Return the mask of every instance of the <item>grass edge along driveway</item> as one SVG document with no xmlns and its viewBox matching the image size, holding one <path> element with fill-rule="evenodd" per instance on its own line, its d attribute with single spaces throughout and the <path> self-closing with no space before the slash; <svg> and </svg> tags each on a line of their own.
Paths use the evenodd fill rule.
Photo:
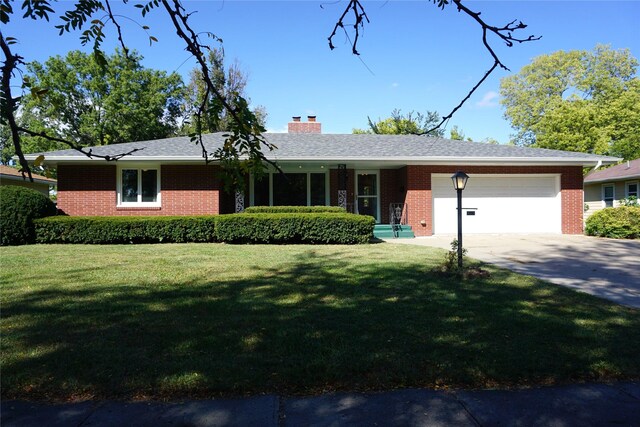
<svg viewBox="0 0 640 427">
<path fill-rule="evenodd" d="M 489 266 L 491 277 L 460 281 L 430 272 L 444 257 L 444 251 L 432 248 L 378 244 L 350 246 L 167 244 L 96 246 L 70 245 L 41 245 L 0 248 L 1 397 L 50 400 L 84 398 L 176 398 L 249 395 L 263 393 L 312 394 L 337 390 L 383 390 L 401 387 L 464 388 L 520 386 L 601 380 L 640 378 L 640 311 Z"/>
</svg>

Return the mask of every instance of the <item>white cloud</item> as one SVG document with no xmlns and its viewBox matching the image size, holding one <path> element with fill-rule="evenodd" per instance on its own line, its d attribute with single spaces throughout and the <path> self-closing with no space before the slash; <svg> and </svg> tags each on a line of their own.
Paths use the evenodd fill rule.
<svg viewBox="0 0 640 427">
<path fill-rule="evenodd" d="M 288 133 L 288 125 L 284 125 L 283 127 L 279 128 L 267 128 L 267 133 Z"/>
<path fill-rule="evenodd" d="M 394 89 L 399 87 L 399 83 L 395 82 L 394 81 L 391 85 L 391 88 Z"/>
<path fill-rule="evenodd" d="M 500 95 L 496 92 L 494 91 L 490 91 L 486 93 L 485 94 L 482 99 L 474 104 L 478 107 L 485 108 L 495 107 L 499 105 L 498 104 L 497 100 L 499 96 Z"/>
</svg>

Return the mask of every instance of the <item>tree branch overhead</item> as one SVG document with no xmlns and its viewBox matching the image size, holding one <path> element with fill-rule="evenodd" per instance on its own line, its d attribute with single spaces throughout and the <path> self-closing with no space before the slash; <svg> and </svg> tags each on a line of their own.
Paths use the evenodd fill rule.
<svg viewBox="0 0 640 427">
<path fill-rule="evenodd" d="M 468 92 L 460 102 L 434 127 L 426 132 L 420 134 L 426 134 L 438 129 L 457 112 L 491 74 L 499 67 L 507 71 L 511 70 L 501 61 L 487 38 L 488 35 L 492 34 L 500 39 L 509 47 L 513 47 L 515 43 L 523 43 L 538 40 L 542 37 L 531 35 L 523 38 L 517 37 L 513 34 L 528 27 L 522 21 L 515 19 L 502 26 L 491 25 L 481 18 L 481 12 L 475 12 L 465 5 L 462 0 L 429 0 L 441 10 L 452 3 L 456 6 L 458 12 L 462 12 L 472 18 L 482 29 L 482 41 L 485 48 L 493 59 L 494 63 Z M 328 39 L 330 50 L 335 49 L 333 41 L 339 28 L 343 29 L 349 40 L 351 40 L 345 20 L 351 10 L 355 18 L 355 22 L 352 26 L 353 40 L 351 44 L 353 55 L 359 55 L 358 42 L 365 23 L 369 24 L 370 22 L 362 5 L 359 0 L 350 0 L 335 25 Z"/>
</svg>

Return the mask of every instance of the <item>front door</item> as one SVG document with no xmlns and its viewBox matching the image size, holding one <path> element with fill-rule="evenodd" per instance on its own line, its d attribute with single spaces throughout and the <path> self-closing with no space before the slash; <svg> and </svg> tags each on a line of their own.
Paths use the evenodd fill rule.
<svg viewBox="0 0 640 427">
<path fill-rule="evenodd" d="M 374 217 L 377 224 L 379 221 L 379 207 L 378 184 L 378 173 L 374 171 L 372 172 L 358 172 L 356 175 L 356 189 L 357 201 L 356 205 L 357 213 L 364 215 L 369 215 Z"/>
</svg>

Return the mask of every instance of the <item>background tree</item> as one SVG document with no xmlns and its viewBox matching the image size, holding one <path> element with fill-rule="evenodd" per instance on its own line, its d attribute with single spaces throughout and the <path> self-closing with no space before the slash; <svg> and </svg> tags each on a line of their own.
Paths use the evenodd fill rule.
<svg viewBox="0 0 640 427">
<path fill-rule="evenodd" d="M 394 109 L 389 118 L 383 119 L 379 119 L 375 122 L 368 116 L 368 121 L 369 129 L 353 129 L 353 134 L 423 134 L 440 137 L 444 136 L 444 129 L 433 129 L 440 120 L 440 115 L 435 111 L 429 111 L 425 114 L 419 113 L 412 111 L 403 116 L 400 109 Z"/>
<path fill-rule="evenodd" d="M 163 71 L 148 69 L 141 65 L 142 55 L 129 51 L 126 58 L 118 48 L 113 55 L 105 57 L 107 67 L 100 67 L 90 55 L 79 51 L 71 51 L 64 57 L 57 56 L 49 58 L 45 63 L 33 62 L 27 65 L 28 75 L 31 84 L 43 89 L 42 93 L 28 94 L 22 99 L 22 107 L 17 117 L 24 127 L 62 139 L 75 141 L 82 146 L 102 145 L 162 138 L 176 134 L 180 107 L 183 102 L 184 89 L 181 77 L 176 73 L 168 74 Z M 23 149 L 27 153 L 68 147 L 61 143 L 36 136 L 24 136 Z M 3 156 L 15 154 L 7 147 L 3 147 Z"/>
<path fill-rule="evenodd" d="M 201 131 L 192 136 L 192 141 L 199 145 L 206 163 L 218 161 L 223 172 L 222 177 L 227 188 L 242 188 L 244 177 L 249 173 L 260 175 L 271 161 L 265 157 L 263 150 L 272 150 L 276 147 L 266 141 L 262 134 L 265 130 L 256 116 L 249 108 L 247 101 L 239 95 L 231 106 L 212 82 L 204 53 L 212 48 L 201 41 L 203 37 L 209 38 L 220 44 L 220 39 L 210 32 L 202 33 L 193 30 L 189 21 L 191 14 L 185 9 L 180 0 L 148 0 L 143 3 L 131 4 L 131 10 L 139 10 L 143 18 L 154 9 L 161 9 L 169 18 L 179 39 L 183 41 L 187 50 L 196 60 L 202 72 L 202 78 L 206 88 L 205 99 L 211 92 L 233 119 L 224 144 L 212 152 L 205 146 Z M 23 75 L 24 58 L 13 51 L 17 40 L 0 32 L 0 50 L 4 57 L 0 71 L 0 123 L 9 129 L 10 139 L 22 170 L 32 180 L 31 169 L 24 156 L 22 142 L 25 137 L 40 137 L 52 142 L 58 142 L 77 150 L 90 157 L 113 161 L 136 152 L 139 148 L 111 155 L 98 155 L 86 149 L 77 141 L 60 137 L 45 131 L 40 132 L 24 125 L 17 117 L 23 109 L 23 97 L 28 91 L 33 96 L 47 95 L 48 90 L 23 78 L 21 86 L 12 84 L 12 79 Z M 108 68 L 108 60 L 102 49 L 102 42 L 106 39 L 105 26 L 113 25 L 124 56 L 129 61 L 130 52 L 123 38 L 119 19 L 131 18 L 121 15 L 113 15 L 110 0 L 77 0 L 73 7 L 60 16 L 60 24 L 55 26 L 62 36 L 65 32 L 81 31 L 80 40 L 82 45 L 93 44 L 93 58 L 98 66 L 104 70 Z M 23 1 L 20 6 L 22 18 L 40 21 L 50 21 L 50 16 L 56 13 L 51 0 Z M 0 0 L 0 23 L 6 24 L 17 15 L 13 0 Z M 148 33 L 149 27 L 134 21 L 148 35 L 150 43 L 157 42 L 156 38 Z M 22 94 L 14 96 L 14 87 L 21 87 Z M 201 117 L 205 108 L 201 105 L 198 111 L 197 120 Z"/>
<path fill-rule="evenodd" d="M 187 134 L 200 131 L 204 133 L 208 133 L 229 130 L 230 124 L 233 119 L 229 112 L 225 110 L 221 101 L 210 92 L 205 96 L 207 90 L 202 77 L 202 71 L 198 68 L 194 68 L 190 73 L 190 78 L 186 91 L 186 101 L 184 105 L 184 116 L 189 118 L 182 131 Z M 214 48 L 208 54 L 208 65 L 210 69 L 211 79 L 219 93 L 229 105 L 235 107 L 238 97 L 245 98 L 250 104 L 250 99 L 246 93 L 246 88 L 248 76 L 240 67 L 239 63 L 235 60 L 227 69 L 225 62 L 224 50 L 220 48 Z M 252 110 L 261 125 L 265 128 L 267 116 L 266 109 L 261 105 Z M 200 106 L 204 107 L 200 122 L 202 129 L 197 129 L 197 116 Z"/>
<path fill-rule="evenodd" d="M 468 141 L 472 141 L 472 139 L 466 136 L 463 130 L 456 125 L 455 125 L 451 128 L 450 133 L 450 139 L 463 141 L 464 140 Z"/>
<path fill-rule="evenodd" d="M 636 75 L 638 62 L 627 49 L 613 50 L 608 46 L 599 45 L 592 51 L 561 51 L 537 57 L 517 74 L 501 79 L 501 102 L 505 108 L 505 117 L 510 120 L 515 131 L 514 142 L 518 145 L 612 155 L 631 159 L 640 157 L 640 81 Z"/>
<path fill-rule="evenodd" d="M 489 144 L 496 145 L 500 144 L 500 142 L 494 138 L 490 137 L 486 137 L 488 138 L 484 138 L 481 142 Z"/>
</svg>

